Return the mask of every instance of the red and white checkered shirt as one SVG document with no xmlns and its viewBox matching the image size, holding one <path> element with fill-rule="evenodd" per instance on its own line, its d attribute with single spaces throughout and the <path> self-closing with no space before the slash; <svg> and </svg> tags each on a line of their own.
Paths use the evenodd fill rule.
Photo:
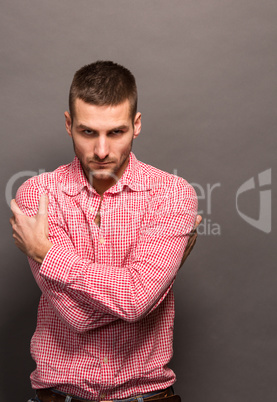
<svg viewBox="0 0 277 402">
<path fill-rule="evenodd" d="M 37 327 L 31 342 L 31 353 L 38 367 L 31 375 L 33 389 L 52 387 L 79 397 L 94 400 L 123 398 L 166 388 L 175 382 L 175 374 L 167 367 L 172 355 L 174 301 L 172 288 L 188 239 L 188 233 L 193 229 L 197 208 L 196 192 L 185 180 L 139 162 L 131 152 L 129 164 L 120 180 L 101 197 L 88 182 L 77 158 L 70 164 L 59 167 L 56 171 L 31 178 L 21 186 L 17 193 L 16 200 L 22 211 L 30 216 L 37 214 L 39 197 L 46 192 L 49 197 L 49 238 L 53 244 L 41 265 L 29 259 L 33 274 L 42 292 L 38 312 Z M 94 221 L 100 206 L 101 226 L 97 226 Z"/>
</svg>

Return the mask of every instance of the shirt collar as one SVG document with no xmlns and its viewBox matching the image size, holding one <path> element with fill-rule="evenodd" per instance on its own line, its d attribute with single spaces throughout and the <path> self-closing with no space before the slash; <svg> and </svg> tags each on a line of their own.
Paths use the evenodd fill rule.
<svg viewBox="0 0 277 402">
<path fill-rule="evenodd" d="M 89 190 L 93 190 L 92 186 L 89 183 L 84 173 L 80 163 L 79 159 L 75 156 L 74 160 L 68 165 L 68 169 L 65 175 L 66 176 L 62 178 L 62 191 L 71 196 L 76 196 L 85 187 Z"/>
<path fill-rule="evenodd" d="M 148 175 L 146 175 L 140 163 L 131 151 L 129 158 L 129 162 L 122 176 L 116 184 L 106 191 L 106 193 L 114 193 L 121 192 L 125 186 L 129 187 L 132 191 L 146 191 L 152 188 L 151 182 L 148 178 Z M 90 191 L 96 193 L 95 189 L 91 186 L 86 177 L 84 173 L 81 165 L 79 159 L 75 156 L 74 160 L 69 166 L 68 176 L 65 184 L 63 182 L 63 191 L 69 195 L 74 196 L 81 192 L 84 187 Z"/>
<path fill-rule="evenodd" d="M 132 191 L 145 191 L 151 189 L 151 184 L 148 179 L 148 177 L 142 169 L 141 163 L 137 159 L 133 153 L 131 152 L 129 157 L 129 161 L 128 165 L 119 181 L 106 192 L 115 193 L 122 191 L 125 186 L 129 187 Z"/>
</svg>

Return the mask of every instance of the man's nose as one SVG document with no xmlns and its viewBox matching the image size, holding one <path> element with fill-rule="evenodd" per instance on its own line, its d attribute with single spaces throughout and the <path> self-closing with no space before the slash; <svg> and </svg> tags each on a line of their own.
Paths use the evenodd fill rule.
<svg viewBox="0 0 277 402">
<path fill-rule="evenodd" d="M 101 135 L 97 140 L 94 151 L 96 156 L 100 159 L 103 160 L 109 155 L 109 146 L 108 141 L 105 137 L 101 137 Z"/>
</svg>

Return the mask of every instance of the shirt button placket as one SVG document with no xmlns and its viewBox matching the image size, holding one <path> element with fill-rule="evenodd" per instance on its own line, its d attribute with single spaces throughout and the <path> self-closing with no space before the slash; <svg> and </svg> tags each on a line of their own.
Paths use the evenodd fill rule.
<svg viewBox="0 0 277 402">
<path fill-rule="evenodd" d="M 105 240 L 104 236 L 102 232 L 102 227 L 100 227 L 99 240 L 100 245 L 104 245 L 105 244 Z M 105 203 L 105 197 L 103 197 L 101 204 L 101 210 L 103 211 Z"/>
</svg>

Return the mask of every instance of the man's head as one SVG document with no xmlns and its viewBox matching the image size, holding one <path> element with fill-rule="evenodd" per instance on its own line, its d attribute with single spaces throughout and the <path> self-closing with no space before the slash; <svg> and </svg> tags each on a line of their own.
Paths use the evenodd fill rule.
<svg viewBox="0 0 277 402">
<path fill-rule="evenodd" d="M 133 121 L 137 111 L 137 89 L 135 79 L 132 73 L 126 68 L 111 61 L 97 61 L 97 62 L 86 65 L 77 71 L 74 76 L 70 89 L 69 98 L 69 108 L 72 120 L 74 118 L 75 106 L 75 102 L 78 98 L 87 103 L 98 106 L 115 106 L 122 103 L 126 100 L 129 100 L 130 106 L 130 115 Z"/>
<path fill-rule="evenodd" d="M 85 174 L 88 179 L 97 191 L 101 194 L 114 184 L 122 175 L 127 167 L 132 146 L 133 139 L 137 137 L 141 129 L 141 114 L 136 111 L 137 103 L 137 93 L 135 80 L 132 74 L 125 68 L 109 61 L 100 61 L 83 67 L 76 72 L 71 87 L 69 101 L 70 113 L 65 112 L 65 120 L 67 133 L 72 137 L 75 153 L 80 161 Z"/>
</svg>

